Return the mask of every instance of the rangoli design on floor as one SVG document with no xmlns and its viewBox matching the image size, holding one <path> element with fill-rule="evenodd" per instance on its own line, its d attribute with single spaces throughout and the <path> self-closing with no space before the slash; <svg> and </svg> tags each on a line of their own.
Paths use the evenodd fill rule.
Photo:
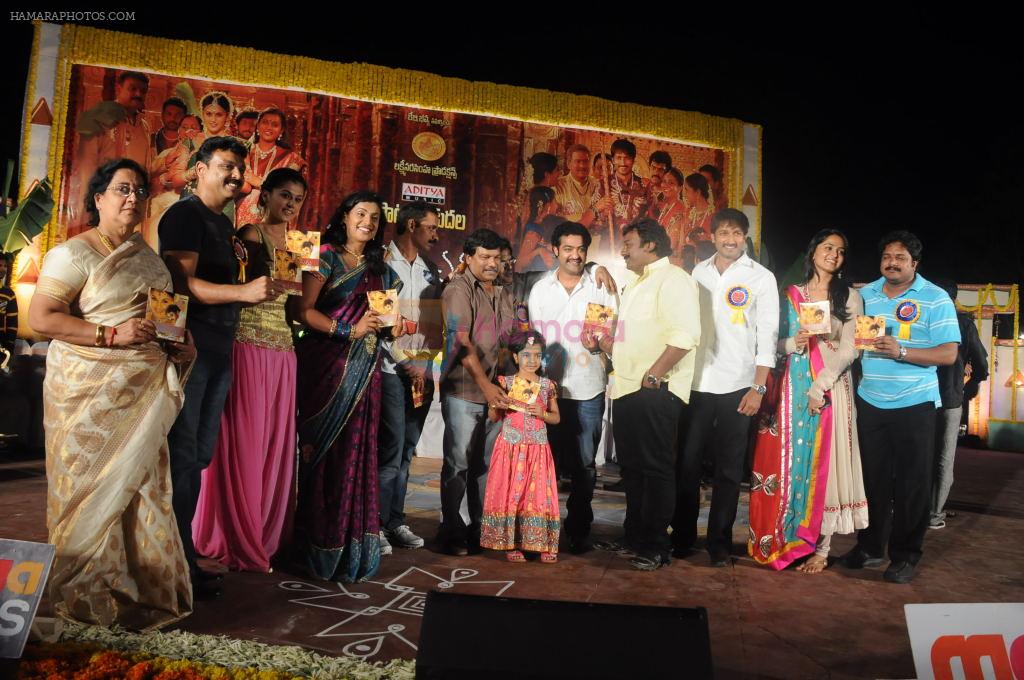
<svg viewBox="0 0 1024 680">
<path fill-rule="evenodd" d="M 373 631 L 345 632 L 345 627 L 356 621 L 366 622 L 367 618 L 389 613 L 422 618 L 427 592 L 434 588 L 445 590 L 461 586 L 475 593 L 500 596 L 516 583 L 510 580 L 480 580 L 478 570 L 463 568 L 453 569 L 448 576 L 441 576 L 416 567 L 411 567 L 388 581 L 369 581 L 358 584 L 326 583 L 311 583 L 295 580 L 283 581 L 277 585 L 284 590 L 302 596 L 288 601 L 296 604 L 339 612 L 347 616 L 314 635 L 319 638 L 355 638 L 343 647 L 341 652 L 348 656 L 366 659 L 376 655 L 387 638 L 393 637 L 416 651 L 417 645 L 405 635 L 406 626 L 400 623 L 389 624 L 385 630 Z"/>
</svg>

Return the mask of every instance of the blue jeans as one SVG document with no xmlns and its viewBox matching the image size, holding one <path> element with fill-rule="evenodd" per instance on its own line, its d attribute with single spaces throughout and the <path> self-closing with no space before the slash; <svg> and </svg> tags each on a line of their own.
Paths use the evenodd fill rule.
<svg viewBox="0 0 1024 680">
<path fill-rule="evenodd" d="M 406 523 L 404 509 L 411 461 L 429 411 L 433 393 L 433 382 L 428 379 L 425 384 L 424 403 L 418 408 L 413 408 L 410 380 L 405 376 L 382 372 L 382 395 L 378 458 L 378 472 L 380 491 L 380 505 L 381 529 L 392 530 Z"/>
<path fill-rule="evenodd" d="M 605 403 L 605 394 L 601 393 L 589 400 L 559 399 L 560 424 L 549 427 L 549 436 L 555 457 L 562 462 L 564 471 L 570 475 L 571 488 L 566 504 L 567 513 L 564 525 L 566 534 L 572 538 L 585 538 L 589 535 L 593 517 L 592 502 L 596 479 L 595 457 L 601 434 Z"/>
<path fill-rule="evenodd" d="M 478 541 L 479 537 L 489 463 L 494 444 L 501 428 L 501 422 L 491 422 L 487 416 L 487 405 L 471 402 L 449 395 L 442 395 L 442 416 L 445 426 L 443 438 L 443 461 L 441 477 L 442 522 L 439 533 L 440 540 L 463 540 Z M 470 521 L 468 528 L 459 512 L 463 497 L 467 498 Z"/>
<path fill-rule="evenodd" d="M 232 380 L 231 355 L 200 351 L 184 389 L 184 405 L 168 435 L 172 486 L 172 504 L 186 557 L 192 570 L 196 570 L 196 556 L 191 527 L 199 497 L 202 471 L 211 463 L 219 433 L 221 417 Z"/>
</svg>

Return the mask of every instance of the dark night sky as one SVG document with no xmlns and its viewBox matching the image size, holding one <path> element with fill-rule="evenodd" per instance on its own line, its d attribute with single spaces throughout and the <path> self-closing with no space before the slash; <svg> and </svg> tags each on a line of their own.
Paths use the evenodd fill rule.
<svg viewBox="0 0 1024 680">
<path fill-rule="evenodd" d="M 925 241 L 923 273 L 970 283 L 1013 283 L 1024 279 L 1024 237 L 1019 204 L 1024 186 L 1024 152 L 1014 89 L 1024 80 L 1017 38 L 992 15 L 971 19 L 887 10 L 876 16 L 793 17 L 721 13 L 730 30 L 710 28 L 716 21 L 702 16 L 688 23 L 651 14 L 642 31 L 609 35 L 605 26 L 565 29 L 566 22 L 553 14 L 548 22 L 513 19 L 510 28 L 443 26 L 442 19 L 395 14 L 383 25 L 352 19 L 349 28 L 323 20 L 310 29 L 302 18 L 273 17 L 275 30 L 269 37 L 250 22 L 212 25 L 138 8 L 135 22 L 97 27 L 181 39 L 227 43 L 342 62 L 357 61 L 483 81 L 526 86 L 738 118 L 764 126 L 764 235 L 774 258 L 788 265 L 821 225 L 842 228 L 851 239 L 853 272 L 861 281 L 878 277 L 875 243 L 888 228 L 911 228 Z M 11 23 L 4 17 L 3 35 L 10 89 L 3 112 L 2 157 L 17 158 L 23 92 L 32 32 L 30 23 Z M 416 20 L 430 21 L 431 32 L 408 29 Z"/>
</svg>

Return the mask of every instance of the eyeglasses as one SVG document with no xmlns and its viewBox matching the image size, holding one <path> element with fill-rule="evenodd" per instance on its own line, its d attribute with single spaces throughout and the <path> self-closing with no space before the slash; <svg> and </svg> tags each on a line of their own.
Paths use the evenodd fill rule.
<svg viewBox="0 0 1024 680">
<path fill-rule="evenodd" d="M 502 266 L 514 266 L 517 262 L 517 258 L 503 259 L 499 261 Z"/>
<path fill-rule="evenodd" d="M 134 193 L 138 200 L 144 200 L 148 198 L 149 190 L 144 187 L 140 187 L 133 189 L 129 184 L 117 184 L 109 187 L 114 193 L 124 198 L 125 198 Z"/>
</svg>

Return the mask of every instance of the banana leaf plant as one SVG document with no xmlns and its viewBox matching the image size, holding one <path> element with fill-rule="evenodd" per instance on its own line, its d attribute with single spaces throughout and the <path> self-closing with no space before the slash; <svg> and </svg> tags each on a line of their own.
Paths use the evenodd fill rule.
<svg viewBox="0 0 1024 680">
<path fill-rule="evenodd" d="M 34 237 L 42 232 L 51 218 L 54 201 L 51 184 L 48 178 L 44 178 L 21 200 L 15 208 L 0 218 L 0 252 L 14 253 L 29 245 Z"/>
</svg>

